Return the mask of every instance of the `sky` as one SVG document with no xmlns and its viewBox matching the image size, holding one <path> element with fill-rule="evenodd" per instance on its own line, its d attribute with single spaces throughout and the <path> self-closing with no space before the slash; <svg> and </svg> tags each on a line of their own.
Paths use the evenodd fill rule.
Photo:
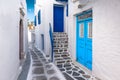
<svg viewBox="0 0 120 80">
<path fill-rule="evenodd" d="M 34 21 L 34 0 L 26 0 L 27 4 L 27 17 L 29 20 L 30 21 Z"/>
</svg>

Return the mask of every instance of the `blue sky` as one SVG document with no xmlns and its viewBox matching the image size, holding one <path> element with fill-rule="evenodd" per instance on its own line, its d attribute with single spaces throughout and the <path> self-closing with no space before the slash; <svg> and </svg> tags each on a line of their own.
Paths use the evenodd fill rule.
<svg viewBox="0 0 120 80">
<path fill-rule="evenodd" d="M 27 4 L 27 17 L 30 21 L 34 21 L 34 0 L 26 0 Z"/>
</svg>

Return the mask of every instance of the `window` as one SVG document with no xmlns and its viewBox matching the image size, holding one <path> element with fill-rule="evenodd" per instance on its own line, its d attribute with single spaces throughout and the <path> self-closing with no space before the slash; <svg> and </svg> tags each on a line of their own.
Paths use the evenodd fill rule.
<svg viewBox="0 0 120 80">
<path fill-rule="evenodd" d="M 37 26 L 36 20 L 36 16 L 35 15 L 34 21 L 34 25 Z"/>
<path fill-rule="evenodd" d="M 83 20 L 84 19 L 91 18 L 92 17 L 92 13 L 91 12 L 87 13 L 84 12 L 84 13 L 78 16 L 78 20 Z"/>
<path fill-rule="evenodd" d="M 79 30 L 80 32 L 79 31 L 79 35 L 82 39 L 84 36 L 84 23 L 82 23 L 78 26 L 80 26 Z"/>
<path fill-rule="evenodd" d="M 92 38 L 92 22 L 89 22 L 88 25 L 88 38 Z"/>
<path fill-rule="evenodd" d="M 38 14 L 38 24 L 41 24 L 41 11 L 39 9 Z"/>
</svg>

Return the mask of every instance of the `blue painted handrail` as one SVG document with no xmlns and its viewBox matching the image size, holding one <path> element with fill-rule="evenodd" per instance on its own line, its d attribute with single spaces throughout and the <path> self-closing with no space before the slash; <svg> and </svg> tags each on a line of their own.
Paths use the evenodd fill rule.
<svg viewBox="0 0 120 80">
<path fill-rule="evenodd" d="M 51 45 L 52 50 L 51 51 L 51 62 L 53 62 L 53 41 L 52 30 L 51 23 L 49 23 L 49 33 Z"/>
</svg>

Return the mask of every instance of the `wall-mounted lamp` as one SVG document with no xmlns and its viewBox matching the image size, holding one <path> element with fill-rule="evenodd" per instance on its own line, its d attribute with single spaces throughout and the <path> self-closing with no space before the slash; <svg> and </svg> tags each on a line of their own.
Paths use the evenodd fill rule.
<svg viewBox="0 0 120 80">
<path fill-rule="evenodd" d="M 78 8 L 82 8 L 90 1 L 88 0 L 78 0 L 80 4 L 79 3 Z"/>
</svg>

